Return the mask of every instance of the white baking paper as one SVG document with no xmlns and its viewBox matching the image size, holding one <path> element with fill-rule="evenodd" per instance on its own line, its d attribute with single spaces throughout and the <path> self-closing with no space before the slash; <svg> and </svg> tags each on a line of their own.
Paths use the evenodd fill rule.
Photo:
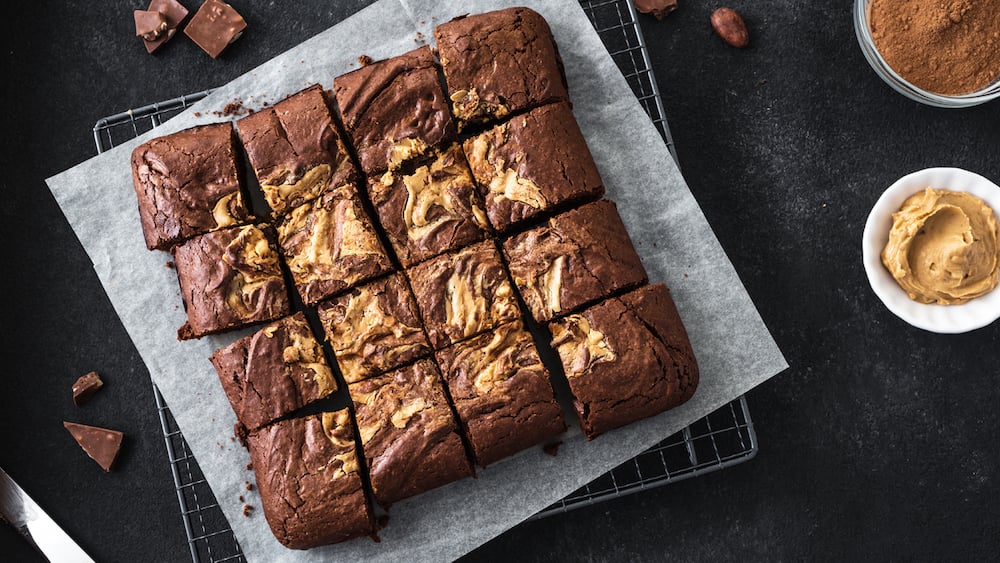
<svg viewBox="0 0 1000 563">
<path fill-rule="evenodd" d="M 433 26 L 462 14 L 512 6 L 506 1 L 381 0 L 337 25 L 220 88 L 192 108 L 153 131 L 47 180 L 51 190 L 89 255 L 111 301 L 165 399 L 250 561 L 406 561 L 454 559 L 468 552 L 611 469 L 788 367 L 659 136 L 578 4 L 572 0 L 542 0 L 530 4 L 549 21 L 565 64 L 575 113 L 605 181 L 609 198 L 615 200 L 653 283 L 665 281 L 672 291 L 700 364 L 701 384 L 693 399 L 681 407 L 587 442 L 574 426 L 554 458 L 536 448 L 479 472 L 477 476 L 393 505 L 389 526 L 381 532 L 381 544 L 364 539 L 307 551 L 287 550 L 274 539 L 260 510 L 244 517 L 240 495 L 259 508 L 259 499 L 244 490 L 244 482 L 252 479 L 247 452 L 231 439 L 235 418 L 207 357 L 244 333 L 179 342 L 175 331 L 186 320 L 174 271 L 163 266 L 169 254 L 145 250 L 130 174 L 129 155 L 135 146 L 151 137 L 216 120 L 211 115 L 233 99 L 274 101 L 316 82 L 332 88 L 332 77 L 356 68 L 361 53 L 378 59 L 413 50 L 418 31 L 431 40 Z"/>
</svg>

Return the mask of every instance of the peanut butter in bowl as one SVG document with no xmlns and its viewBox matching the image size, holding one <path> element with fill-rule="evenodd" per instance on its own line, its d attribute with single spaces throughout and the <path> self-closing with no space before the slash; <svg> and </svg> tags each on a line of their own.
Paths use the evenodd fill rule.
<svg viewBox="0 0 1000 563">
<path fill-rule="evenodd" d="M 958 305 L 991 292 L 998 285 L 998 224 L 994 211 L 984 200 L 966 192 L 929 188 L 908 198 L 898 212 L 894 213 L 888 242 L 881 253 L 881 261 L 911 300 L 926 304 Z"/>
</svg>

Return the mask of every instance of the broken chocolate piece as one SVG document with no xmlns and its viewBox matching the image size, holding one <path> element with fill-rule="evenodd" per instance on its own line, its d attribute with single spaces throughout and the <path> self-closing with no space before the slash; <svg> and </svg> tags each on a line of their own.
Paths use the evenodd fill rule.
<svg viewBox="0 0 1000 563">
<path fill-rule="evenodd" d="M 217 58 L 226 47 L 240 37 L 247 24 L 240 14 L 228 4 L 218 0 L 206 0 L 199 9 L 185 28 L 184 33 L 213 58 Z"/>
<path fill-rule="evenodd" d="M 168 30 L 168 25 L 165 17 L 161 13 L 154 11 L 134 10 L 134 19 L 136 30 L 136 35 L 147 41 L 153 41 L 161 37 Z"/>
<path fill-rule="evenodd" d="M 91 371 L 78 379 L 72 386 L 73 396 L 73 402 L 78 406 L 82 405 L 89 401 L 99 389 L 103 386 L 103 382 L 96 371 Z"/>
<path fill-rule="evenodd" d="M 662 20 L 677 8 L 677 0 L 635 0 L 634 4 L 637 10 L 642 13 L 652 15 L 659 20 Z"/>
<path fill-rule="evenodd" d="M 122 432 L 68 422 L 64 422 L 64 426 L 71 434 L 84 451 L 107 472 L 110 470 L 120 450 L 123 437 Z"/>
<path fill-rule="evenodd" d="M 187 16 L 189 12 L 185 7 L 176 0 L 152 0 L 148 8 L 147 12 L 152 12 L 160 14 L 166 23 L 166 29 L 157 37 L 153 39 L 142 38 L 148 53 L 152 53 L 157 50 L 160 46 L 172 38 L 176 31 Z M 138 14 L 136 18 L 137 35 L 141 35 L 139 29 Z"/>
</svg>

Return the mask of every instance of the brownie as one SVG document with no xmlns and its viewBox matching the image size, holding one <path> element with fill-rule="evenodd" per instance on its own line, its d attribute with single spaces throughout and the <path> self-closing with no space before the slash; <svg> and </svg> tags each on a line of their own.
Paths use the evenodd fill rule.
<svg viewBox="0 0 1000 563">
<path fill-rule="evenodd" d="M 567 202 L 598 198 L 604 194 L 603 183 L 578 125 L 567 103 L 559 103 L 538 108 L 510 120 L 465 141 L 465 153 L 485 202 L 487 214 L 494 228 L 501 231 Z"/>
<path fill-rule="evenodd" d="M 353 383 L 398 367 L 430 354 L 430 347 L 416 311 L 416 306 L 410 290 L 402 274 L 394 274 L 350 291 L 336 298 L 319 303 L 318 311 L 327 339 L 331 344 L 345 381 Z"/>
<path fill-rule="evenodd" d="M 438 67 L 429 46 L 424 46 L 402 55 L 370 64 L 334 79 L 334 89 L 345 127 L 352 138 L 363 172 L 372 175 L 395 169 L 408 160 L 425 154 L 432 148 L 453 140 L 455 136 L 455 129 L 444 93 L 438 78 Z"/>
<path fill-rule="evenodd" d="M 247 441 L 265 516 L 277 540 L 291 549 L 306 549 L 376 533 L 372 512 L 363 488 L 355 440 L 349 412 L 345 409 L 281 421 L 249 434 Z"/>
<path fill-rule="evenodd" d="M 237 123 L 243 144 L 263 192 L 264 198 L 275 214 L 283 215 L 290 209 L 315 198 L 326 189 L 356 182 L 357 172 L 332 118 L 321 85 L 314 85 L 281 101 L 272 107 L 264 109 L 241 119 Z"/>
<path fill-rule="evenodd" d="M 251 324 L 275 319 L 289 314 L 289 298 L 273 240 L 273 230 L 267 226 L 246 225 L 200 235 L 174 247 L 172 252 L 187 318 L 177 335 L 181 339 L 195 338 Z"/>
<path fill-rule="evenodd" d="M 346 185 L 324 192 L 319 198 L 295 208 L 281 220 L 277 227 L 279 243 L 295 284 L 304 303 L 311 305 L 322 299 L 374 278 L 392 270 L 391 262 L 373 228 L 367 213 L 362 206 L 355 187 Z"/>
<path fill-rule="evenodd" d="M 405 368 L 370 379 L 349 385 L 350 394 L 354 402 L 359 432 L 375 498 L 380 505 L 387 507 L 397 501 L 471 475 L 473 471 L 467 457 L 451 410 L 448 404 L 437 368 L 430 360 L 424 359 Z"/>
<path fill-rule="evenodd" d="M 564 432 L 566 428 L 560 406 L 555 400 L 547 369 L 542 364 L 532 338 L 519 321 L 498 326 L 493 331 L 444 349 L 437 353 L 448 389 L 461 424 L 470 443 L 477 463 L 484 467 L 519 451 L 546 441 Z"/>
<path fill-rule="evenodd" d="M 267 325 L 258 331 L 216 351 L 210 358 L 215 368 L 240 424 L 247 430 L 254 430 L 334 392 L 337 388 L 332 372 L 325 359 L 322 348 L 313 335 L 303 313 L 299 312 Z"/>
<path fill-rule="evenodd" d="M 666 285 L 658 284 L 643 287 L 619 298 L 612 298 L 550 324 L 553 337 L 552 346 L 557 349 L 574 399 L 573 403 L 585 434 L 590 440 L 604 432 L 662 412 L 685 402 L 693 395 L 698 383 L 698 367 L 685 330 Z"/>
<path fill-rule="evenodd" d="M 369 193 L 383 227 L 402 265 L 408 267 L 444 252 L 462 247 L 482 240 L 488 225 L 483 205 L 460 145 L 455 144 L 437 154 L 433 162 L 418 167 L 410 174 L 387 174 L 380 177 L 369 178 Z"/>
<path fill-rule="evenodd" d="M 644 284 L 647 280 L 647 275 L 613 202 L 601 200 L 551 218 L 547 223 L 507 240 L 502 247 L 513 279 L 535 320 L 543 322 L 562 315 L 590 302 L 607 297 L 615 291 Z"/>
<path fill-rule="evenodd" d="M 231 122 L 196 127 L 153 139 L 135 148 L 131 156 L 132 174 L 145 241 L 148 248 L 164 250 L 183 240 L 218 229 L 245 223 L 252 218 L 243 198 L 236 163 L 235 138 Z"/>
<path fill-rule="evenodd" d="M 466 124 L 494 121 L 515 112 L 555 101 L 568 100 L 566 80 L 562 63 L 549 27 L 544 18 L 530 8 L 517 7 L 476 15 L 460 17 L 436 27 L 435 37 L 454 113 L 461 130 Z"/>
<path fill-rule="evenodd" d="M 422 263 L 407 271 L 412 288 L 431 343 L 436 350 L 471 337 L 504 323 L 520 319 L 517 302 L 498 252 L 492 241 L 485 241 L 455 252 L 444 254 Z"/>
</svg>

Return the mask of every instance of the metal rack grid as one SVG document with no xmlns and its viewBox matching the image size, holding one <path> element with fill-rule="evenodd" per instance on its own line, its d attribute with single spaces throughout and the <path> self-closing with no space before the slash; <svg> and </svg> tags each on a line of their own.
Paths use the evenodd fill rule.
<svg viewBox="0 0 1000 563">
<path fill-rule="evenodd" d="M 745 398 L 741 397 L 605 474 L 534 516 L 538 518 L 601 502 L 616 497 L 712 472 L 749 460 L 756 455 L 759 446 Z M 161 395 L 154 385 L 154 396 L 193 562 L 244 562 L 245 558 L 212 492 Z M 581 5 L 641 104 L 660 133 L 675 160 L 677 156 L 635 9 L 628 0 L 581 0 Z M 210 90 L 130 110 L 101 119 L 95 125 L 93 131 L 98 152 L 102 152 L 151 130 L 206 96 Z"/>
</svg>

